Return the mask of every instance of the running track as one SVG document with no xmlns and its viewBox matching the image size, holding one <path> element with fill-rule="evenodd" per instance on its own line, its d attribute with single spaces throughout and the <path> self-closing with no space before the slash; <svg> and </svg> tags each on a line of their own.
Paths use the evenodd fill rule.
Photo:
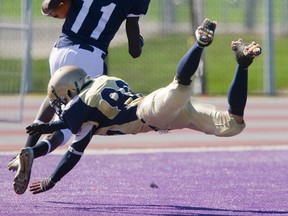
<svg viewBox="0 0 288 216">
<path fill-rule="evenodd" d="M 39 97 L 30 97 L 25 99 L 24 119 L 23 123 L 1 122 L 0 158 L 1 188 L 0 199 L 1 197 L 0 215 L 7 215 L 179 215 L 288 215 L 288 115 L 287 111 L 288 103 L 287 98 L 273 97 L 269 98 L 249 98 L 246 111 L 246 119 L 247 127 L 243 133 L 235 137 L 229 138 L 222 138 L 206 135 L 195 131 L 181 130 L 165 134 L 151 133 L 131 136 L 103 137 L 94 137 L 80 163 L 51 190 L 46 193 L 38 195 L 33 195 L 28 192 L 20 196 L 15 194 L 13 190 L 12 181 L 15 173 L 8 172 L 6 168 L 7 162 L 25 142 L 25 127 L 31 122 L 40 103 Z M 66 147 L 62 148 L 53 154 L 34 161 L 31 180 L 39 179 L 48 176 L 55 167 Z M 226 99 L 202 97 L 201 100 L 226 108 Z M 13 105 L 11 109 L 13 114 Z"/>
</svg>

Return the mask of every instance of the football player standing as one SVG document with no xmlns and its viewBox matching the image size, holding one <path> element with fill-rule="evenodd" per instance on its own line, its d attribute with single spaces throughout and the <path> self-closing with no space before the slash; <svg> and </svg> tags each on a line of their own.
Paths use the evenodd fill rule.
<svg viewBox="0 0 288 216">
<path fill-rule="evenodd" d="M 143 37 L 140 35 L 139 18 L 147 13 L 150 2 L 150 0 L 83 0 L 43 0 L 41 9 L 43 14 L 47 16 L 61 19 L 65 18 L 61 33 L 51 52 L 49 59 L 51 77 L 61 67 L 68 65 L 73 65 L 82 68 L 90 77 L 95 77 L 103 74 L 107 74 L 107 70 L 105 62 L 105 58 L 108 53 L 108 47 L 123 22 L 125 21 L 125 26 L 128 42 L 128 50 L 130 55 L 134 58 L 140 57 L 144 43 Z M 42 142 L 48 146 L 47 154 L 59 146 L 66 144 L 72 135 L 71 130 L 65 129 L 54 133 L 43 138 Z M 50 122 L 55 113 L 53 108 L 49 104 L 49 99 L 46 97 L 42 104 L 33 123 Z M 33 136 L 29 135 L 25 146 L 30 147 L 34 146 L 40 138 L 40 134 Z M 13 171 L 17 170 L 19 164 L 18 155 L 8 163 L 8 169 Z"/>
</svg>

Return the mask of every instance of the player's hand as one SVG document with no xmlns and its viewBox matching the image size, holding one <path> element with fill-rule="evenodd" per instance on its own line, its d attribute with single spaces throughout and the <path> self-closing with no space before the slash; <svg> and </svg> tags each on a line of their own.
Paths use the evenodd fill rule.
<svg viewBox="0 0 288 216">
<path fill-rule="evenodd" d="M 140 34 L 139 37 L 139 42 L 141 47 L 145 46 L 144 45 L 144 39 Z"/>
<path fill-rule="evenodd" d="M 55 186 L 55 183 L 51 181 L 51 178 L 46 178 L 40 181 L 35 181 L 31 184 L 29 188 L 30 192 L 32 192 L 32 194 L 36 194 L 44 192 L 51 189 Z"/>
<path fill-rule="evenodd" d="M 56 131 L 54 127 L 53 127 L 48 123 L 32 123 L 32 124 L 26 127 L 26 133 L 27 133 L 32 136 L 38 134 L 48 134 L 52 133 Z"/>
</svg>

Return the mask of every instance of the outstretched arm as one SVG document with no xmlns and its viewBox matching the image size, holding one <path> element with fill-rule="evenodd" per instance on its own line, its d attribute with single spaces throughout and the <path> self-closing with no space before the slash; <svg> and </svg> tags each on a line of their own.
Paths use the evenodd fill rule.
<svg viewBox="0 0 288 216">
<path fill-rule="evenodd" d="M 140 35 L 139 18 L 140 17 L 130 17 L 126 19 L 126 31 L 128 42 L 129 54 L 134 58 L 136 58 L 140 56 L 142 52 L 142 48 L 144 44 L 144 40 L 142 36 Z"/>
<path fill-rule="evenodd" d="M 31 136 L 45 134 L 50 134 L 54 132 L 58 131 L 62 129 L 68 128 L 65 123 L 61 120 L 57 120 L 52 122 L 46 123 L 41 122 L 37 123 L 33 123 L 30 125 L 26 127 L 26 133 L 27 133 Z"/>
<path fill-rule="evenodd" d="M 36 194 L 44 192 L 53 188 L 57 182 L 61 180 L 68 172 L 74 168 L 76 164 L 80 161 L 81 157 L 83 154 L 85 149 L 91 140 L 95 131 L 96 131 L 96 127 L 91 125 L 87 125 L 82 128 L 81 129 L 81 133 L 77 134 L 77 135 L 73 143 L 65 154 L 52 174 L 47 178 L 40 180 L 32 182 L 30 186 L 30 191 L 34 194 Z"/>
</svg>

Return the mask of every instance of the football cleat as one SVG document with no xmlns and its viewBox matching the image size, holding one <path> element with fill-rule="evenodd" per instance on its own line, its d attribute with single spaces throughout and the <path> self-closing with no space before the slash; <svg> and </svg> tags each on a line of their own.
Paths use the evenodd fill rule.
<svg viewBox="0 0 288 216">
<path fill-rule="evenodd" d="M 208 46 L 212 43 L 214 36 L 215 31 L 217 24 L 217 22 L 216 21 L 212 21 L 206 18 L 203 22 L 201 26 L 199 26 L 195 32 L 195 37 L 196 35 L 197 42 L 199 46 L 204 47 Z"/>
<path fill-rule="evenodd" d="M 28 147 L 26 148 L 22 148 L 19 155 L 19 166 L 16 175 L 15 175 L 13 184 L 15 193 L 20 195 L 24 193 L 26 190 L 29 183 L 31 173 L 32 163 L 33 165 L 34 154 L 32 148 Z"/>
<path fill-rule="evenodd" d="M 13 158 L 9 161 L 7 166 L 9 171 L 13 171 L 13 172 L 18 170 L 19 164 L 19 154 Z"/>
<path fill-rule="evenodd" d="M 254 41 L 249 44 L 242 41 L 242 39 L 238 39 L 237 41 L 232 41 L 231 46 L 231 47 L 234 52 L 236 60 L 240 67 L 244 68 L 245 69 L 249 67 L 252 63 L 254 58 L 262 53 L 262 49 L 259 44 L 258 44 L 255 42 Z"/>
</svg>

